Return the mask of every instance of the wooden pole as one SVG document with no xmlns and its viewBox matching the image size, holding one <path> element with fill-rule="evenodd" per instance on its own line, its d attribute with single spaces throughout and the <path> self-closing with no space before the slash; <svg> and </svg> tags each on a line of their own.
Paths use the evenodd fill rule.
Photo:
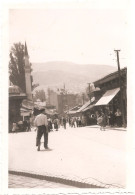
<svg viewBox="0 0 135 195">
<path fill-rule="evenodd" d="M 122 96 L 123 92 L 122 94 L 123 91 L 121 81 L 121 72 L 120 68 L 119 55 L 120 50 L 113 50 L 116 52 L 117 58 L 118 71 L 119 79 L 120 95 L 120 104 L 121 108 L 122 118 L 123 126 L 126 127 L 125 119 L 124 110 L 123 97 L 122 98 L 123 94 Z"/>
</svg>

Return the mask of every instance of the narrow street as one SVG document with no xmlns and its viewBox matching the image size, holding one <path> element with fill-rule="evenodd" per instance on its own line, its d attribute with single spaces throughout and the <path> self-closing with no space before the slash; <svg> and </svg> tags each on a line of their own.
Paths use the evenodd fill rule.
<svg viewBox="0 0 135 195">
<path fill-rule="evenodd" d="M 49 133 L 49 150 L 45 150 L 42 142 L 41 147 L 41 151 L 37 151 L 35 144 L 36 138 L 36 131 L 13 134 L 9 134 L 9 170 L 19 171 L 37 174 L 51 175 L 51 176 L 70 179 L 98 185 L 107 185 L 111 187 L 122 187 L 122 188 L 126 186 L 126 131 L 118 131 L 110 129 L 106 129 L 106 131 L 101 131 L 96 127 L 83 127 L 79 128 L 67 128 L 66 130 L 60 127 L 59 131 L 54 131 Z"/>
</svg>

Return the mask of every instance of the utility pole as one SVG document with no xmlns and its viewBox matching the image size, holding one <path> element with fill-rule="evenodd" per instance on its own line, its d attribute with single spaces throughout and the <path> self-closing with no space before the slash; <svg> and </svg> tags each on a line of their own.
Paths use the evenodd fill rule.
<svg viewBox="0 0 135 195">
<path fill-rule="evenodd" d="M 88 83 L 89 87 L 89 94 L 90 104 L 91 102 L 91 93 L 90 95 L 91 92 L 90 87 L 90 83 Z"/>
<path fill-rule="evenodd" d="M 119 79 L 120 95 L 120 103 L 122 115 L 122 120 L 124 127 L 126 126 L 124 112 L 123 96 L 122 98 L 123 95 L 122 94 L 123 88 L 122 90 L 121 77 L 120 65 L 119 58 L 119 54 L 120 50 L 113 50 L 116 52 L 117 58 L 118 71 Z"/>
</svg>

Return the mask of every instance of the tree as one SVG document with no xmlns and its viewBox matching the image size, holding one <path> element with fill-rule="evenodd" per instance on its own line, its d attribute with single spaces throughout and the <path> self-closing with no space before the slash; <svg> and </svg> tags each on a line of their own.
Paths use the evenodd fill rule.
<svg viewBox="0 0 135 195">
<path fill-rule="evenodd" d="M 36 89 L 35 94 L 33 98 L 35 102 L 38 98 L 39 99 L 43 102 L 46 101 L 46 97 L 45 92 L 44 90 L 39 90 L 37 91 Z"/>
<path fill-rule="evenodd" d="M 32 90 L 33 90 L 40 85 L 37 83 L 32 85 Z"/>
<path fill-rule="evenodd" d="M 14 43 L 14 44 L 11 48 L 10 53 L 9 70 L 10 74 L 9 78 L 11 82 L 15 85 L 19 86 L 21 88 L 23 92 L 26 92 L 26 88 L 25 75 L 25 68 L 24 70 L 25 64 L 25 49 L 24 45 L 19 42 L 20 43 Z"/>
</svg>

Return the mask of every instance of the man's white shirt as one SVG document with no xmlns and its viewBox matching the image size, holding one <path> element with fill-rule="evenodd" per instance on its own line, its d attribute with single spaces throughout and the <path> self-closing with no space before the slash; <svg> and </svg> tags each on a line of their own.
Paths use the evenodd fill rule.
<svg viewBox="0 0 135 195">
<path fill-rule="evenodd" d="M 40 126 L 44 125 L 47 126 L 48 125 L 47 116 L 41 113 L 42 114 L 37 115 L 34 122 L 35 124 L 35 126 Z"/>
</svg>

